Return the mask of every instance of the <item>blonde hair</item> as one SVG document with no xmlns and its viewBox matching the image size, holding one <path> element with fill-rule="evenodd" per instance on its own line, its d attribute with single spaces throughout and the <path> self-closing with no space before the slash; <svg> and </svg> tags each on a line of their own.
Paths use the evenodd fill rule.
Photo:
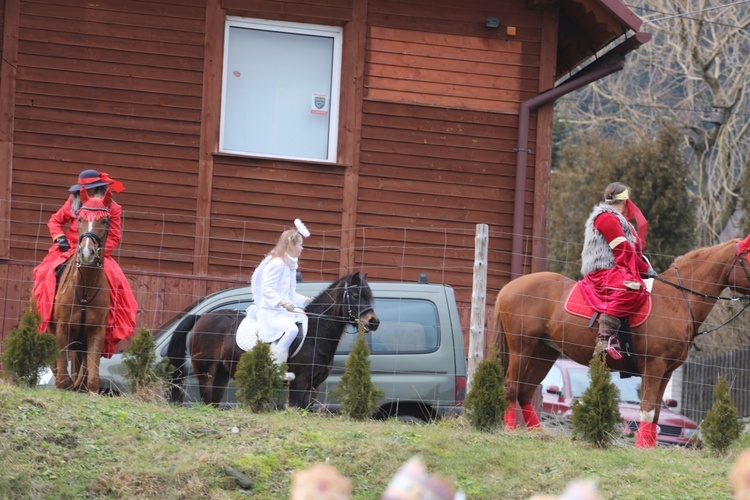
<svg viewBox="0 0 750 500">
<path fill-rule="evenodd" d="M 289 229 L 282 233 L 275 247 L 270 253 L 272 258 L 283 256 L 287 254 L 292 247 L 296 245 L 298 241 L 303 241 L 303 236 L 295 229 Z"/>
</svg>

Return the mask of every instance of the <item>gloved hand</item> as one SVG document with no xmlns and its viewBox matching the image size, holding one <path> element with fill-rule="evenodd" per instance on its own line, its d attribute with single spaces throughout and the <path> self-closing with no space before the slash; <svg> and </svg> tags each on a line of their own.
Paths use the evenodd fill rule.
<svg viewBox="0 0 750 500">
<path fill-rule="evenodd" d="M 70 246 L 65 236 L 60 236 L 55 240 L 58 245 L 58 246 L 62 252 L 66 252 L 66 251 L 70 250 Z"/>
<path fill-rule="evenodd" d="M 654 268 L 649 268 L 644 274 L 645 278 L 654 278 L 658 277 L 658 273 L 657 273 L 652 269 Z"/>
<path fill-rule="evenodd" d="M 305 301 L 305 305 L 309 305 L 313 300 L 313 297 L 306 297 Z"/>
<path fill-rule="evenodd" d="M 279 304 L 280 306 L 290 312 L 294 311 L 294 304 L 286 299 L 282 299 Z"/>
</svg>

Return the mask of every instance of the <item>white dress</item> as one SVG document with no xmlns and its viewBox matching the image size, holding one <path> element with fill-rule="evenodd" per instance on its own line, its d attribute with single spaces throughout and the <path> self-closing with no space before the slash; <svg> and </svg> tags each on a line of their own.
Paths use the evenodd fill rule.
<svg viewBox="0 0 750 500">
<path fill-rule="evenodd" d="M 253 274 L 251 282 L 259 329 L 259 339 L 264 342 L 272 342 L 277 340 L 285 333 L 297 328 L 296 323 L 303 323 L 303 328 L 306 329 L 307 317 L 303 314 L 289 312 L 279 305 L 282 300 L 287 300 L 302 310 L 306 304 L 307 297 L 296 292 L 296 279 L 297 259 L 288 256 L 272 258 L 268 256 L 261 263 Z"/>
</svg>

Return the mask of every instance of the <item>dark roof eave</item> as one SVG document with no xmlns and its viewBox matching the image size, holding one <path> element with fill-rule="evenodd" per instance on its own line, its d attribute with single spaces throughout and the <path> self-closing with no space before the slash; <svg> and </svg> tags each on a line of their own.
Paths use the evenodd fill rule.
<svg viewBox="0 0 750 500">
<path fill-rule="evenodd" d="M 631 29 L 635 32 L 639 31 L 643 23 L 641 19 L 618 0 L 594 0 L 613 15 L 622 21 L 623 25 Z"/>
</svg>

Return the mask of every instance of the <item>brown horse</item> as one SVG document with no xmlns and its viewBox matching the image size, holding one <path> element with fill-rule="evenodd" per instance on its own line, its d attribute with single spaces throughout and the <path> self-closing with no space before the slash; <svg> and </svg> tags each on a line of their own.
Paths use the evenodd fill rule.
<svg viewBox="0 0 750 500">
<path fill-rule="evenodd" d="M 750 300 L 750 274 L 747 259 L 749 237 L 741 242 L 736 240 L 696 250 L 677 258 L 670 267 L 654 281 L 651 312 L 646 322 L 631 331 L 636 371 L 642 378 L 641 422 L 636 442 L 637 447 L 650 447 L 656 444 L 656 425 L 665 388 L 672 374 L 685 360 L 702 323 L 706 319 L 725 287 L 744 296 L 738 300 Z M 499 292 L 495 306 L 495 324 L 498 331 L 497 341 L 506 379 L 506 395 L 514 410 L 506 413 L 506 424 L 512 429 L 515 425 L 515 401 L 520 405 L 527 427 L 539 427 L 539 420 L 532 404 L 532 395 L 561 353 L 582 364 L 588 365 L 595 348 L 597 328 L 590 320 L 567 313 L 563 304 L 576 282 L 566 277 L 549 271 L 529 274 L 511 281 Z M 611 370 L 630 372 L 625 355 L 621 360 L 606 359 Z"/>
<path fill-rule="evenodd" d="M 105 245 L 110 220 L 107 200 L 86 197 L 86 189 L 81 189 L 82 208 L 78 211 L 78 243 L 76 252 L 65 265 L 55 297 L 53 312 L 48 331 L 54 334 L 60 351 L 54 371 L 56 388 L 98 393 L 100 384 L 99 367 L 105 339 L 107 319 L 110 306 L 110 290 L 103 266 Z"/>
<path fill-rule="evenodd" d="M 365 276 L 357 272 L 340 278 L 332 283 L 306 307 L 305 311 L 308 316 L 308 333 L 300 348 L 296 339 L 292 345 L 287 367 L 296 377 L 289 384 L 289 405 L 297 407 L 308 407 L 318 387 L 330 374 L 336 349 L 347 324 L 362 325 L 366 330 L 375 331 L 379 325 L 379 320 L 374 311 L 374 298 Z M 226 309 L 211 312 L 203 316 L 189 315 L 176 328 L 167 349 L 167 356 L 176 368 L 173 374 L 173 383 L 178 386 L 172 391 L 172 401 L 181 401 L 183 392 L 179 386 L 184 380 L 188 343 L 193 371 L 198 379 L 201 398 L 205 404 L 217 405 L 222 401 L 228 380 L 234 377 L 239 360 L 244 352 L 237 346 L 236 333 L 239 325 L 246 316 L 243 312 Z M 188 332 L 192 331 L 188 342 Z"/>
</svg>

